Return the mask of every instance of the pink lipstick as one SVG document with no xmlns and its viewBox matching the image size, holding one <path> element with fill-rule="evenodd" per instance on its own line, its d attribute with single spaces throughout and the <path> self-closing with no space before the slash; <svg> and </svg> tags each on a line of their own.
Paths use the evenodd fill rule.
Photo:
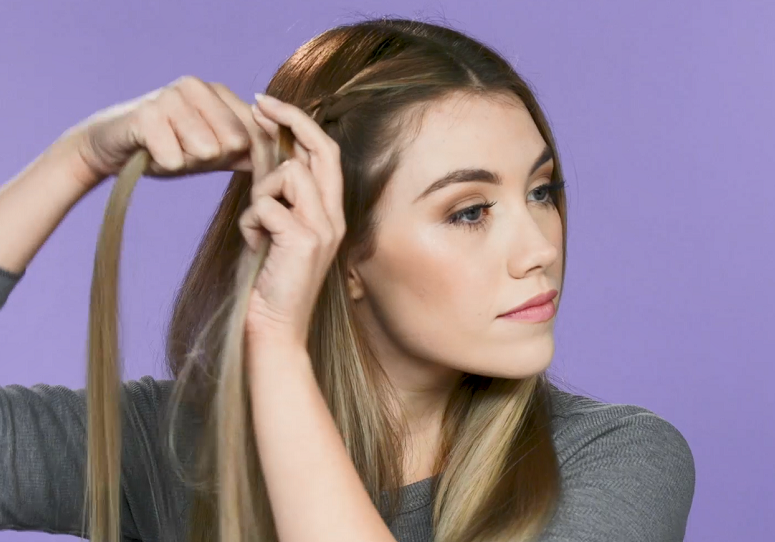
<svg viewBox="0 0 775 542">
<path fill-rule="evenodd" d="M 498 318 L 531 322 L 542 322 L 550 320 L 556 313 L 556 309 L 553 300 L 557 294 L 557 290 L 551 290 L 551 291 L 538 295 L 519 306 L 502 315 Z"/>
</svg>

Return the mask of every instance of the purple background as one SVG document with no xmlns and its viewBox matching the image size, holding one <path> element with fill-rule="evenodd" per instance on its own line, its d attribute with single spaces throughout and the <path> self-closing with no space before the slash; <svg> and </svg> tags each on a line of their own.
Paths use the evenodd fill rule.
<svg viewBox="0 0 775 542">
<path fill-rule="evenodd" d="M 569 202 L 569 253 L 563 305 L 558 316 L 553 372 L 577 389 L 607 401 L 641 404 L 674 423 L 687 438 L 696 457 L 697 485 L 686 541 L 770 541 L 775 525 L 773 394 L 775 262 L 773 243 L 775 84 L 775 4 L 763 1 L 643 1 L 465 2 L 287 0 L 224 2 L 4 2 L 0 8 L 0 120 L 0 179 L 10 179 L 66 129 L 99 108 L 138 96 L 186 74 L 226 84 L 247 101 L 266 84 L 274 70 L 301 43 L 329 27 L 368 15 L 390 14 L 446 21 L 500 49 L 534 85 L 556 132 L 567 177 Z M 91 193 L 71 212 L 36 257 L 0 315 L 0 385 L 46 383 L 83 387 L 88 300 L 95 243 L 112 180 Z M 228 179 L 227 173 L 164 181 L 141 180 L 128 214 L 122 279 L 126 380 L 149 374 L 161 377 L 163 331 L 173 293 Z M 51 535 L 2 532 L 2 542 L 43 541 Z"/>
</svg>

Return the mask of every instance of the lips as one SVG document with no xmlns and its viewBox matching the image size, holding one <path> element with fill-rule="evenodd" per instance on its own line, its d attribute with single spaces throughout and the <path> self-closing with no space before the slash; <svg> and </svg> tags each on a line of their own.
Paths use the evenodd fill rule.
<svg viewBox="0 0 775 542">
<path fill-rule="evenodd" d="M 530 299 L 521 305 L 517 307 L 511 309 L 505 313 L 498 316 L 502 316 L 523 310 L 530 307 L 539 306 L 544 304 L 552 300 L 557 295 L 558 291 L 553 289 L 547 292 L 538 295 Z"/>
</svg>

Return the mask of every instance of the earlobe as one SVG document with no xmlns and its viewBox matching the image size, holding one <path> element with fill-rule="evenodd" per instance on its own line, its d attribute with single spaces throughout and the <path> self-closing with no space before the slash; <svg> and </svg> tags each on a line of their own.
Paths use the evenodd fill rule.
<svg viewBox="0 0 775 542">
<path fill-rule="evenodd" d="M 357 271 L 354 267 L 350 266 L 348 269 L 347 284 L 348 282 L 348 293 L 352 300 L 356 301 L 360 300 L 363 296 L 363 290 L 362 281 Z"/>
</svg>

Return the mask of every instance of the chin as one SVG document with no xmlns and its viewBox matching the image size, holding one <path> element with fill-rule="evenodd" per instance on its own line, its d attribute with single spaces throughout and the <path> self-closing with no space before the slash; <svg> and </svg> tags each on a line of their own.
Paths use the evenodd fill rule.
<svg viewBox="0 0 775 542">
<path fill-rule="evenodd" d="M 544 340 L 536 341 L 532 344 L 526 344 L 523 340 L 522 344 L 513 344 L 487 349 L 481 349 L 469 358 L 465 372 L 498 378 L 515 379 L 522 379 L 537 375 L 549 368 L 555 351 L 554 342 L 551 336 L 549 341 Z"/>
<path fill-rule="evenodd" d="M 543 372 L 549 367 L 551 360 L 547 360 L 546 363 L 535 363 L 542 360 L 533 360 L 529 363 L 513 364 L 509 365 L 507 360 L 503 364 L 496 366 L 491 363 L 485 366 L 475 368 L 467 372 L 491 377 L 516 380 L 528 378 L 539 374 Z"/>
</svg>

